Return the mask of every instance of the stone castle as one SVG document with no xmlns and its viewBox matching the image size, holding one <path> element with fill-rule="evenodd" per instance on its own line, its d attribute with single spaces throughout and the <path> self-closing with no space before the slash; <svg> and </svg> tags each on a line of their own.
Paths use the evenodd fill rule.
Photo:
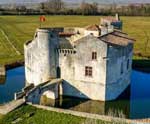
<svg viewBox="0 0 150 124">
<path fill-rule="evenodd" d="M 106 101 L 115 99 L 128 87 L 130 83 L 130 79 L 132 68 L 132 62 L 133 46 L 134 40 L 130 38 L 127 34 L 121 31 L 122 27 L 122 22 L 116 14 L 116 17 L 109 17 L 101 19 L 101 25 L 91 25 L 84 28 L 43 28 L 37 29 L 33 40 L 26 42 L 25 47 L 25 64 L 26 78 L 27 84 L 33 84 L 36 86 L 43 83 L 47 82 L 52 79 L 56 79 L 59 78 L 64 80 L 60 87 L 61 95 L 90 99 L 95 100 Z"/>
</svg>

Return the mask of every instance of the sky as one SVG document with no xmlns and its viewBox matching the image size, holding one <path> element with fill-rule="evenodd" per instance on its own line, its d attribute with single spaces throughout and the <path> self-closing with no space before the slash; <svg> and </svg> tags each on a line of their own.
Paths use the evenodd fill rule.
<svg viewBox="0 0 150 124">
<path fill-rule="evenodd" d="M 118 3 L 150 3 L 150 0 L 85 0 L 83 1 L 91 2 L 106 3 L 115 3 L 113 2 Z M 29 2 L 33 3 L 45 1 L 47 0 L 0 0 L 0 3 L 31 3 Z M 71 2 L 80 2 L 84 0 L 64 0 L 62 1 Z"/>
</svg>

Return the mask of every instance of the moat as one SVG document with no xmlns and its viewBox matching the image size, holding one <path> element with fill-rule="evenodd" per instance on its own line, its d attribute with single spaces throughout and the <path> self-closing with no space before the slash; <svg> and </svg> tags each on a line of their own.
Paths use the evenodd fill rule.
<svg viewBox="0 0 150 124">
<path fill-rule="evenodd" d="M 145 118 L 150 118 L 150 89 L 149 91 L 150 83 L 150 73 L 146 73 L 135 71 L 133 71 L 132 74 L 131 92 L 131 96 L 130 99 L 119 100 L 108 102 L 93 101 L 89 100 L 66 97 L 62 97 L 61 95 L 60 99 L 55 102 L 49 99 L 47 99 L 43 97 L 41 101 L 39 103 L 49 106 L 57 107 L 67 109 L 92 113 L 108 115 L 113 116 L 138 119 Z M 25 85 L 25 76 L 24 67 L 21 67 L 7 71 L 7 77 L 1 77 L 0 80 L 0 104 L 3 104 L 13 100 L 14 96 L 13 94 L 16 92 L 20 91 Z"/>
</svg>

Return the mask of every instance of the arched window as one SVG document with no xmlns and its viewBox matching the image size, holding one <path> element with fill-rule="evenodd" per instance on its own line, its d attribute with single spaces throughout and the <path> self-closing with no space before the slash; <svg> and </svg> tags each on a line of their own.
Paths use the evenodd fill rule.
<svg viewBox="0 0 150 124">
<path fill-rule="evenodd" d="M 76 51 L 73 51 L 74 54 L 76 54 Z"/>
<path fill-rule="evenodd" d="M 65 54 L 67 54 L 68 50 L 65 50 Z"/>
</svg>

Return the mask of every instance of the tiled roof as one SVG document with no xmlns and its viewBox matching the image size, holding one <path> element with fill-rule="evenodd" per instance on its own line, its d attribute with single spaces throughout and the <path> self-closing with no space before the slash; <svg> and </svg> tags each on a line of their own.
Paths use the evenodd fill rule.
<svg viewBox="0 0 150 124">
<path fill-rule="evenodd" d="M 72 37 L 70 36 L 74 35 L 74 33 L 62 32 L 60 32 L 59 35 L 61 37 Z"/>
<path fill-rule="evenodd" d="M 113 30 L 115 31 L 111 33 L 114 35 L 119 36 L 130 40 L 134 41 L 136 40 L 130 37 L 129 36 L 128 34 L 123 32 L 119 30 Z"/>
<path fill-rule="evenodd" d="M 135 40 L 131 38 L 128 37 L 128 35 L 122 32 L 119 32 L 115 31 L 113 32 L 100 37 L 100 41 L 101 40 L 107 43 L 114 44 L 112 45 L 126 46 L 131 43 L 134 43 Z"/>
<path fill-rule="evenodd" d="M 135 39 L 133 39 L 128 36 L 129 35 L 125 33 L 118 30 L 114 30 L 116 31 L 112 32 L 113 35 L 115 35 L 129 39 L 133 40 Z"/>
<path fill-rule="evenodd" d="M 61 49 L 73 49 L 73 47 L 68 39 L 67 39 L 63 37 L 60 38 L 59 47 Z"/>
<path fill-rule="evenodd" d="M 84 28 L 87 30 L 96 31 L 100 31 L 100 27 L 99 26 L 95 24 L 96 25 L 90 25 Z"/>
</svg>

